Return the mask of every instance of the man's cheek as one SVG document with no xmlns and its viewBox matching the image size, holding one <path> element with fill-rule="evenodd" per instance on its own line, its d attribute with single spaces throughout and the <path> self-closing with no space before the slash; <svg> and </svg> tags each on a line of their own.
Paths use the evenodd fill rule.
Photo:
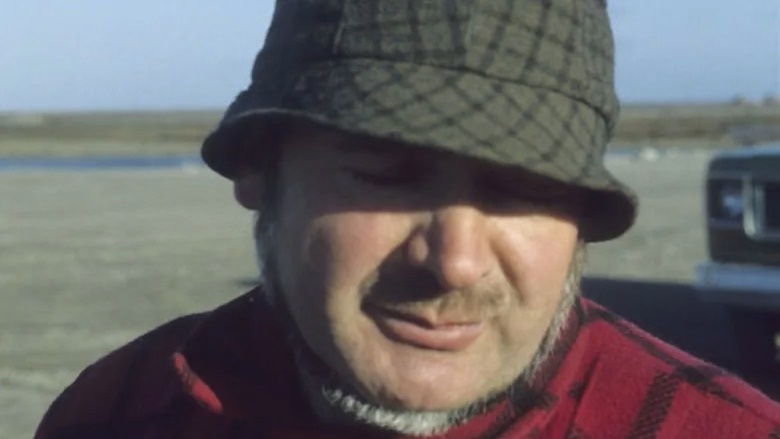
<svg viewBox="0 0 780 439">
<path fill-rule="evenodd" d="M 394 230 L 395 226 L 391 222 L 382 220 L 381 215 L 368 213 L 343 213 L 326 218 L 322 225 L 320 235 L 321 240 L 319 244 L 321 253 L 328 256 L 322 261 L 328 268 L 328 283 L 343 288 L 355 289 L 369 277 L 374 275 L 377 269 L 397 248 L 402 240 Z"/>
</svg>

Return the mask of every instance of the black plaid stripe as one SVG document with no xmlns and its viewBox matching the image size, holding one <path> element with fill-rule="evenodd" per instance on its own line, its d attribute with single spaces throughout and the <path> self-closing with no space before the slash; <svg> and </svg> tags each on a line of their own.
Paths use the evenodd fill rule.
<svg viewBox="0 0 780 439">
<path fill-rule="evenodd" d="M 338 30 L 337 25 L 340 19 L 343 6 L 343 0 L 281 0 L 276 2 L 276 7 L 272 22 L 268 32 L 263 50 L 259 53 L 252 71 L 253 80 L 270 73 L 279 79 L 285 75 L 276 69 L 279 65 L 283 66 L 283 70 L 288 70 L 290 61 L 295 62 L 302 59 L 325 59 L 331 55 L 333 42 Z"/>
<path fill-rule="evenodd" d="M 523 72 L 529 71 L 531 67 L 540 72 L 557 79 L 557 84 L 568 84 L 571 90 L 584 91 L 585 87 L 585 82 L 582 78 L 568 77 L 569 69 L 573 58 L 560 63 L 559 67 L 549 66 L 535 61 L 543 36 L 546 43 L 558 45 L 567 53 L 572 53 L 578 49 L 574 43 L 579 35 L 575 32 L 581 21 L 578 17 L 573 16 L 569 25 L 564 27 L 570 30 L 565 38 L 559 38 L 555 35 L 543 33 L 543 27 L 521 22 L 517 26 L 529 33 L 538 36 L 535 40 L 537 44 L 533 47 L 528 61 L 524 62 L 523 67 L 520 71 L 519 77 L 523 77 Z M 487 50 L 483 56 L 483 60 L 490 60 L 494 59 L 499 48 L 500 37 L 505 34 L 506 26 L 499 26 L 493 36 Z M 528 56 L 510 47 L 505 49 L 506 54 L 519 58 L 524 58 Z M 606 60 L 612 54 L 589 47 L 595 53 L 599 53 L 598 58 Z M 503 20 L 505 16 L 503 13 L 493 13 L 489 12 L 485 14 L 497 20 Z M 435 58 L 442 56 L 441 51 L 432 51 L 427 53 Z M 592 78 L 604 83 L 605 78 Z M 468 70 L 469 66 L 459 66 L 459 68 Z M 452 26 L 453 31 L 461 27 Z M 484 65 L 489 66 L 489 62 L 483 61 Z M 563 12 L 557 12 L 562 16 L 566 16 Z M 512 0 L 511 5 L 518 4 Z M 430 65 L 441 65 L 436 62 Z M 471 68 L 475 71 L 481 70 Z"/>
<path fill-rule="evenodd" d="M 635 213 L 635 197 L 609 174 L 601 161 L 618 109 L 613 85 L 612 38 L 604 5 L 595 0 L 277 0 L 277 12 L 266 45 L 254 65 L 252 91 L 241 95 L 225 116 L 222 127 L 204 142 L 203 157 L 215 170 L 230 178 L 239 166 L 233 162 L 247 156 L 227 152 L 237 141 L 229 135 L 231 121 L 281 112 L 307 117 L 339 128 L 436 148 L 529 170 L 570 183 L 601 191 L 582 229 L 586 241 L 606 240 L 623 232 L 631 223 Z"/>
<path fill-rule="evenodd" d="M 526 157 L 523 164 L 531 168 L 547 169 L 547 173 L 560 178 L 580 178 L 588 173 L 585 159 L 588 146 L 579 140 L 572 127 L 578 125 L 580 130 L 594 131 L 593 121 L 583 121 L 582 117 L 593 113 L 584 112 L 572 102 L 567 102 L 568 113 L 559 113 L 558 107 L 548 102 L 548 95 L 542 92 L 534 92 L 535 100 L 518 102 L 500 82 L 492 89 L 474 88 L 473 84 L 463 85 L 464 77 L 457 75 L 434 77 L 421 75 L 415 66 L 387 63 L 377 66 L 374 62 L 371 80 L 376 82 L 366 84 L 363 79 L 344 74 L 338 79 L 352 84 L 329 87 L 314 84 L 326 94 L 303 94 L 309 100 L 296 104 L 307 109 L 316 106 L 333 118 L 348 118 L 351 127 L 370 123 L 395 127 L 402 135 L 419 143 L 435 145 L 436 138 L 441 136 L 441 130 L 448 131 L 461 145 L 459 149 L 465 154 L 474 154 L 477 148 L 491 149 L 491 155 L 504 156 L 509 161 L 511 154 L 517 154 L 517 149 L 505 144 L 499 144 L 499 140 L 522 143 Z M 537 144 L 519 134 L 528 129 L 530 123 L 547 136 Z M 545 119 L 565 121 L 561 126 L 549 127 L 539 122 L 538 113 L 546 113 L 552 116 Z M 382 99 L 399 89 L 405 90 L 402 98 L 396 96 L 393 102 Z M 523 115 L 523 120 L 507 122 L 507 114 Z M 560 156 L 572 153 L 572 142 L 578 144 L 574 158 Z M 338 90 L 343 95 L 327 96 L 328 90 Z M 413 111 L 422 116 L 416 120 L 406 114 Z M 446 105 L 443 100 L 455 98 L 455 105 Z M 499 113 L 491 109 L 503 106 L 506 111 Z M 360 106 L 346 109 L 342 102 Z M 403 87 L 398 85 L 404 81 L 409 83 Z M 314 102 L 311 98 L 319 98 L 322 102 Z M 496 105 L 497 101 L 504 102 L 504 106 Z M 363 63 L 357 62 L 355 68 L 359 68 Z M 519 108 L 523 102 L 528 107 Z M 489 124 L 493 130 L 484 129 Z M 353 90 L 352 94 L 344 90 Z"/>
<path fill-rule="evenodd" d="M 437 65 L 436 58 L 442 53 L 450 52 L 444 67 L 469 70 L 468 63 L 463 64 L 467 40 L 469 49 L 480 56 L 474 71 L 478 74 L 496 74 L 494 67 L 522 82 L 543 84 L 551 81 L 553 89 L 582 89 L 580 78 L 570 78 L 574 58 L 588 59 L 599 64 L 610 64 L 610 50 L 597 44 L 597 51 L 587 44 L 575 44 L 575 36 L 589 34 L 589 26 L 609 35 L 598 22 L 588 25 L 582 14 L 594 14 L 592 8 L 584 8 L 581 0 L 550 2 L 504 0 L 498 1 L 476 0 L 472 2 L 417 0 L 402 1 L 396 0 L 346 0 L 342 13 L 334 39 L 334 49 L 343 56 L 367 57 L 373 59 L 397 59 L 422 65 Z M 468 91 L 454 85 L 450 79 L 434 89 L 411 93 L 410 102 L 388 105 L 376 101 L 377 108 L 366 116 L 391 119 L 401 131 L 437 131 L 453 129 L 467 137 L 475 147 L 488 148 L 511 139 L 520 139 L 526 155 L 537 149 L 538 158 L 525 157 L 529 167 L 551 168 L 541 172 L 580 181 L 592 173 L 590 166 L 584 166 L 593 146 L 584 142 L 597 137 L 592 131 L 600 128 L 572 116 L 578 112 L 572 102 L 562 115 L 558 105 L 550 105 L 538 94 L 529 101 L 517 102 L 513 109 L 504 102 L 504 107 L 516 114 L 523 114 L 524 120 L 509 124 L 498 115 L 490 114 L 490 108 L 500 108 L 506 97 L 502 86 L 478 98 L 468 97 Z M 330 0 L 286 0 L 279 3 L 289 8 L 288 15 L 299 16 L 297 24 L 310 23 L 327 28 L 328 20 L 333 21 L 334 3 Z M 429 114 L 442 116 L 432 123 L 418 125 L 405 113 L 411 106 L 452 92 L 463 98 L 462 111 L 445 115 L 434 105 L 422 106 Z M 399 71 L 370 89 L 362 88 L 345 77 L 344 87 L 354 86 L 356 98 L 383 93 L 383 88 L 413 90 L 419 86 Z M 475 128 L 466 126 L 469 117 L 481 113 L 494 118 L 497 123 Z M 534 124 L 537 132 L 547 137 L 538 143 L 521 136 L 522 125 Z M 278 35 L 286 30 L 278 25 L 270 42 L 276 42 L 282 49 L 293 50 L 296 43 L 287 43 Z M 511 155 L 513 147 L 495 148 L 501 158 Z M 512 37 L 519 35 L 530 41 L 530 48 L 520 49 L 525 44 Z M 299 93 L 319 91 L 309 87 L 296 87 Z M 481 23 L 480 30 L 464 36 L 464 26 L 469 26 L 466 34 Z M 561 121 L 553 127 L 541 119 Z M 287 30 L 298 35 L 304 31 L 299 28 Z M 273 83 L 259 80 L 265 75 L 257 71 L 257 82 Z M 565 83 L 570 80 L 577 84 L 569 88 Z M 533 76 L 540 76 L 542 83 L 529 78 Z M 543 111 L 522 111 L 530 107 Z M 550 58 L 541 63 L 541 56 Z M 516 60 L 522 61 L 519 69 Z M 500 66 L 509 63 L 510 68 Z M 339 111 L 331 111 L 333 117 Z"/>
<path fill-rule="evenodd" d="M 527 413 L 529 410 L 536 409 L 547 411 L 553 409 L 558 400 L 558 397 L 546 391 L 538 392 L 532 389 L 522 382 L 518 381 L 508 393 L 508 403 L 505 407 L 488 428 L 481 432 L 475 439 L 492 439 L 497 437 L 511 425 L 517 421 L 518 416 Z"/>
<path fill-rule="evenodd" d="M 669 374 L 657 374 L 653 381 L 634 422 L 630 433 L 628 434 L 627 439 L 651 439 L 655 437 L 666 418 L 670 409 L 679 385 L 679 379 L 673 375 Z"/>
<path fill-rule="evenodd" d="M 767 439 L 780 439 L 780 427 L 776 427 L 776 428 L 772 430 Z"/>
<path fill-rule="evenodd" d="M 526 149 L 530 151 L 536 149 L 536 144 L 526 139 L 521 134 L 530 124 L 534 123 L 534 116 L 544 104 L 544 99 L 538 92 L 531 101 L 522 103 L 517 100 L 510 94 L 503 94 L 521 113 L 522 118 L 518 122 L 503 132 L 496 131 L 493 137 L 487 139 L 488 145 L 493 145 L 498 143 L 507 138 L 515 139 Z M 510 150 L 503 151 L 493 148 L 497 154 L 501 156 L 505 159 L 510 159 Z M 537 163 L 541 160 L 528 161 L 528 166 L 532 167 L 533 163 Z M 499 90 L 503 89 L 503 86 L 498 86 Z M 548 135 L 554 135 L 554 133 L 547 132 Z"/>
<path fill-rule="evenodd" d="M 472 141 L 472 146 L 465 148 L 464 153 L 473 153 L 478 148 L 490 149 L 494 153 L 506 160 L 510 159 L 510 150 L 497 147 L 505 139 L 513 138 L 522 143 L 524 148 L 529 152 L 537 150 L 538 146 L 525 140 L 520 134 L 532 124 L 536 123 L 534 115 L 544 105 L 544 96 L 536 93 L 533 100 L 524 102 L 525 106 L 520 106 L 507 91 L 504 85 L 496 83 L 492 90 L 492 94 L 481 97 L 473 96 L 475 91 L 463 86 L 456 86 L 452 91 L 468 104 L 461 114 L 453 116 L 453 120 L 468 120 L 469 115 L 474 115 L 484 111 L 485 122 L 495 130 L 479 132 L 477 127 L 470 128 L 462 125 L 458 126 Z M 505 101 L 506 105 L 513 107 L 509 110 L 522 114 L 522 118 L 514 123 L 505 123 L 501 120 L 505 115 L 495 112 L 492 107 L 497 107 L 496 100 Z M 547 131 L 551 138 L 557 134 Z M 543 157 L 538 157 L 535 161 L 542 161 Z M 530 159 L 528 165 L 532 167 Z"/>
<path fill-rule="evenodd" d="M 600 21 L 584 19 L 584 13 L 592 13 L 593 6 L 584 9 L 582 0 L 567 0 L 556 2 L 526 2 L 511 0 L 477 0 L 470 2 L 417 0 L 409 2 L 380 0 L 376 1 L 347 1 L 345 18 L 342 23 L 343 36 L 335 50 L 344 56 L 403 61 L 411 61 L 452 69 L 485 72 L 498 78 L 520 81 L 563 91 L 588 100 L 593 98 L 581 93 L 594 91 L 583 86 L 586 81 L 603 81 L 604 66 L 611 70 L 611 49 L 604 46 L 604 25 Z M 472 55 L 465 58 L 460 56 L 464 50 L 464 39 L 457 38 L 466 26 L 476 26 L 480 26 L 480 31 L 468 35 L 468 50 Z M 523 40 L 532 41 L 531 47 L 524 49 L 516 43 Z M 608 100 L 597 99 L 608 104 L 615 97 Z M 469 57 L 475 60 L 463 64 Z M 595 17 L 603 22 L 604 17 Z"/>
<path fill-rule="evenodd" d="M 425 91 L 420 91 L 419 86 L 407 81 L 406 85 L 412 98 L 393 107 L 382 109 L 385 116 L 390 118 L 401 127 L 403 132 L 408 135 L 423 134 L 442 128 L 459 130 L 459 134 L 467 137 L 473 142 L 477 142 L 481 139 L 463 127 L 458 121 L 471 112 L 484 106 L 489 97 L 485 97 L 482 102 L 470 102 L 463 100 L 466 106 L 463 110 L 452 113 L 452 109 L 435 103 L 437 97 L 448 95 L 450 91 L 457 90 L 456 82 L 460 79 L 454 75 L 440 78 L 439 84 Z M 427 123 L 408 119 L 401 116 L 403 112 L 414 106 L 424 106 L 425 110 L 421 113 L 427 115 L 433 120 Z M 391 66 L 396 78 L 400 79 L 410 75 L 395 66 Z M 368 90 L 369 94 L 376 92 L 382 94 L 382 89 Z M 373 102 L 379 106 L 383 105 L 382 101 L 377 100 Z"/>
<path fill-rule="evenodd" d="M 575 382 L 570 388 L 567 394 L 569 397 L 575 401 L 580 401 L 585 392 L 586 386 L 586 382 Z"/>
<path fill-rule="evenodd" d="M 551 2 L 540 2 L 542 10 L 538 19 L 534 26 L 521 22 L 519 28 L 524 29 L 533 35 L 533 44 L 527 55 L 510 49 L 513 46 L 509 46 L 507 52 L 518 57 L 526 56 L 526 61 L 519 75 L 520 78 L 526 78 L 539 70 L 544 73 L 549 73 L 554 70 L 559 70 L 540 62 L 539 63 L 540 53 L 543 46 L 548 47 L 548 44 L 559 45 L 563 48 L 559 41 L 555 41 L 554 37 L 550 38 L 548 27 L 548 23 L 555 18 Z M 566 59 L 561 62 L 560 69 L 567 70 L 567 65 L 570 60 Z M 568 53 L 566 58 L 570 57 L 572 53 Z"/>
<path fill-rule="evenodd" d="M 367 6 L 369 9 L 369 25 L 375 30 L 379 25 L 379 4 L 376 2 L 367 2 Z M 377 39 L 370 39 L 372 46 L 373 52 L 376 53 L 382 50 L 381 40 Z M 342 32 L 344 31 L 342 28 Z"/>
<path fill-rule="evenodd" d="M 480 433 L 475 439 L 493 439 L 499 436 L 504 431 L 514 422 L 516 421 L 516 413 L 509 407 L 500 413 L 490 426 Z"/>
<path fill-rule="evenodd" d="M 612 64 L 600 62 L 599 59 L 612 59 L 614 50 L 611 34 L 604 26 L 599 26 L 600 17 L 595 16 L 590 9 L 583 15 L 584 24 L 582 29 L 590 29 L 594 31 L 582 33 L 583 43 L 586 47 L 588 52 L 595 55 L 591 57 L 585 57 L 586 70 L 593 73 L 588 78 L 591 88 L 598 88 L 609 87 L 615 79 Z M 588 100 L 600 111 L 606 110 L 607 115 L 611 111 L 617 111 L 612 97 L 602 93 L 588 93 Z M 606 117 L 611 126 L 615 124 L 615 118 Z"/>
<path fill-rule="evenodd" d="M 462 40 L 458 38 L 451 39 L 452 46 L 440 48 L 442 40 L 433 39 L 427 40 L 411 29 L 410 22 L 418 27 L 445 24 L 451 33 L 462 34 L 462 26 L 471 16 L 467 13 L 475 1 L 471 0 L 467 2 L 455 0 L 433 1 L 408 0 L 365 1 L 356 2 L 347 0 L 346 9 L 352 13 L 348 18 L 347 29 L 362 36 L 368 33 L 372 38 L 360 38 L 361 42 L 372 42 L 374 51 L 364 52 L 367 46 L 361 44 L 349 45 L 342 49 L 347 57 L 383 54 L 382 38 L 407 41 L 408 52 L 421 56 L 442 54 L 448 52 L 458 52 L 457 47 L 462 46 Z M 478 15 L 500 21 L 500 26 L 492 26 L 495 32 L 488 40 L 487 48 L 493 50 L 501 49 L 506 42 L 502 39 L 508 26 L 515 27 L 568 51 L 572 51 L 576 48 L 570 44 L 568 39 L 549 33 L 545 22 L 527 20 L 523 21 L 514 20 L 510 22 L 507 18 L 517 11 L 519 5 L 522 9 L 528 6 L 521 1 L 513 0 L 500 0 L 495 2 L 482 0 Z M 538 2 L 545 14 L 561 21 L 560 29 L 576 28 L 582 24 L 579 10 L 553 2 Z M 586 46 L 601 58 L 607 58 L 610 53 L 598 45 Z M 477 64 L 487 67 L 493 64 L 494 57 L 485 57 Z M 521 53 L 508 48 L 510 54 L 517 55 Z M 527 14 L 525 10 L 520 10 L 522 14 Z M 421 11 L 428 11 L 422 16 Z"/>
<path fill-rule="evenodd" d="M 559 400 L 559 397 L 549 392 L 544 392 L 537 401 L 535 405 L 535 409 L 545 411 L 549 411 L 553 409 L 556 405 Z"/>
<path fill-rule="evenodd" d="M 452 53 L 456 54 L 457 58 L 462 62 L 465 58 L 466 50 L 464 31 L 464 23 L 465 21 L 458 5 L 458 0 L 445 0 L 444 4 L 446 21 L 451 24 L 447 26 L 449 31 L 451 48 Z"/>
<path fill-rule="evenodd" d="M 542 438 L 543 431 L 542 431 L 540 427 L 536 426 L 538 427 L 533 427 L 525 437 L 524 439 L 538 439 Z"/>
<path fill-rule="evenodd" d="M 739 407 L 744 407 L 742 401 L 727 392 L 721 385 L 714 381 L 714 378 L 730 375 L 725 371 L 714 366 L 705 363 L 697 364 L 688 364 L 674 357 L 653 341 L 638 333 L 621 318 L 606 310 L 600 309 L 590 309 L 586 325 L 598 321 L 603 321 L 609 323 L 622 335 L 639 346 L 646 352 L 674 368 L 671 373 L 675 378 L 696 388 L 703 393 L 717 397 Z"/>
<path fill-rule="evenodd" d="M 334 53 L 347 58 L 365 58 L 412 61 L 433 65 L 455 65 L 462 62 L 462 56 L 465 51 L 463 38 L 459 37 L 469 17 L 467 4 L 461 1 L 378 0 L 374 1 L 355 1 L 345 0 L 344 5 L 344 18 L 341 24 L 343 37 L 334 48 Z"/>
<path fill-rule="evenodd" d="M 559 134 L 548 151 L 540 156 L 540 163 L 536 164 L 537 168 L 546 165 L 556 170 L 552 172 L 556 175 L 564 175 L 567 179 L 571 179 L 574 175 L 581 175 L 583 171 L 570 170 L 568 165 L 572 165 L 576 163 L 576 159 L 570 159 L 580 154 L 575 154 L 583 149 L 581 146 L 573 151 L 564 148 L 566 140 L 574 140 L 575 143 L 579 143 L 577 136 L 573 135 L 572 130 L 572 123 L 577 113 L 577 105 L 572 101 L 568 103 L 568 113 L 558 119 L 564 122 L 562 125 L 555 127 L 556 131 L 560 130 L 561 134 Z M 550 105 L 548 107 L 556 115 L 561 116 L 558 112 L 556 106 Z M 552 133 L 553 129 L 547 127 L 547 131 Z M 570 156 L 566 158 L 560 157 L 563 155 Z"/>
<path fill-rule="evenodd" d="M 729 374 L 725 371 L 715 366 L 707 364 L 692 366 L 679 366 L 675 368 L 674 374 L 682 379 L 682 380 L 703 392 L 720 398 L 736 406 L 743 406 L 742 401 L 725 391 L 723 387 L 714 382 L 714 378 L 721 377 Z"/>
<path fill-rule="evenodd" d="M 409 36 L 412 41 L 422 41 L 423 37 L 421 32 L 420 25 L 421 18 L 419 14 L 419 10 L 413 5 L 420 0 L 407 0 L 406 7 L 409 12 L 409 18 L 408 22 L 409 30 Z M 415 51 L 411 58 L 411 61 L 418 63 L 422 61 L 427 57 L 424 51 Z"/>
<path fill-rule="evenodd" d="M 566 439 L 596 439 L 598 438 L 593 438 L 585 433 L 582 429 L 576 426 L 574 426 L 571 431 L 567 433 Z"/>
<path fill-rule="evenodd" d="M 494 64 L 498 50 L 505 36 L 507 28 L 506 26 L 497 26 L 491 37 L 487 45 L 488 50 L 484 51 L 478 64 L 478 71 L 485 71 Z M 518 2 L 510 0 L 503 0 L 503 4 L 506 11 L 501 15 L 508 14 L 513 14 Z M 499 1 L 494 2 L 497 4 L 502 3 Z"/>
<path fill-rule="evenodd" d="M 529 410 L 536 408 L 546 411 L 552 409 L 557 401 L 557 397 L 548 393 L 544 393 L 533 396 L 525 396 L 524 403 L 518 405 L 512 404 L 508 404 L 504 410 L 499 414 L 489 427 L 484 430 L 477 436 L 473 439 L 494 439 L 517 421 L 518 416 L 525 413 Z M 538 428 L 534 428 L 526 438 L 539 437 L 540 432 Z M 534 395 L 532 391 L 528 390 L 531 395 Z"/>
<path fill-rule="evenodd" d="M 571 56 L 557 66 L 554 66 L 536 62 L 534 58 L 530 59 L 534 62 L 528 63 L 524 63 L 524 70 L 527 74 L 531 69 L 531 67 L 540 73 L 558 79 L 557 84 L 569 85 L 572 90 L 579 91 L 584 91 L 585 85 L 583 78 L 571 77 L 570 64 L 573 60 Z M 560 38 L 555 35 L 543 35 L 547 44 L 559 45 L 565 53 L 573 53 L 578 48 L 575 42 L 578 35 L 576 31 L 578 26 L 578 19 L 574 19 L 568 27 L 569 31 L 566 37 Z M 522 23 L 518 26 L 531 34 L 536 34 L 538 28 L 527 24 Z M 526 55 L 516 49 L 510 47 L 506 49 L 507 54 L 516 57 L 525 57 Z M 540 49 L 541 38 L 537 38 L 537 43 L 531 53 L 538 53 Z M 596 58 L 602 58 L 606 59 L 607 53 L 602 53 Z M 591 78 L 600 82 L 604 82 L 604 78 Z M 591 63 L 597 62 L 590 58 L 585 59 Z M 569 89 L 566 87 L 553 87 L 565 90 Z"/>
<path fill-rule="evenodd" d="M 534 378 L 533 387 L 538 389 L 545 388 L 547 385 L 557 373 L 561 365 L 577 340 L 580 333 L 580 329 L 585 321 L 585 311 L 580 299 L 575 302 L 563 332 L 559 335 L 554 347 Z"/>
<path fill-rule="evenodd" d="M 497 28 L 511 27 L 517 31 L 512 38 L 505 39 L 500 46 L 486 45 L 485 50 L 503 55 L 499 59 L 507 65 L 494 67 L 487 70 L 496 76 L 520 81 L 533 85 L 559 90 L 565 93 L 591 100 L 590 96 L 581 93 L 592 92 L 584 86 L 585 82 L 604 80 L 596 77 L 597 73 L 603 71 L 602 65 L 611 66 L 611 51 L 585 43 L 587 35 L 598 31 L 601 26 L 598 22 L 582 20 L 582 1 L 564 2 L 534 2 L 542 10 L 537 17 L 531 10 L 535 8 L 527 3 L 518 8 L 519 13 L 533 18 L 521 18 L 510 21 L 506 10 L 496 7 L 490 8 L 486 7 L 481 13 Z M 533 42 L 530 48 L 511 44 L 515 41 L 529 41 Z M 514 69 L 512 60 L 522 60 L 524 68 Z M 575 39 L 580 40 L 581 44 L 572 44 Z"/>
</svg>

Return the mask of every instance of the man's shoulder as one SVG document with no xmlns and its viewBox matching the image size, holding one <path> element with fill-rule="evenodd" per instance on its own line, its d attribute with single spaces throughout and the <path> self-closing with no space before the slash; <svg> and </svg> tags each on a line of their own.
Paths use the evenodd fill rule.
<svg viewBox="0 0 780 439">
<path fill-rule="evenodd" d="M 632 407 L 636 414 L 635 425 L 654 425 L 660 429 L 670 421 L 684 432 L 683 437 L 701 437 L 703 429 L 712 437 L 768 437 L 769 432 L 780 434 L 780 405 L 730 372 L 699 359 L 653 336 L 601 306 L 588 302 L 586 306 L 586 326 L 591 333 L 590 340 L 596 347 L 598 354 L 592 361 L 597 380 L 608 387 L 615 398 Z M 746 433 L 755 431 L 755 436 Z"/>
<path fill-rule="evenodd" d="M 111 352 L 84 369 L 72 384 L 67 387 L 50 406 L 38 429 L 36 437 L 49 437 L 49 433 L 67 425 L 96 425 L 118 416 L 145 416 L 163 410 L 178 390 L 175 370 L 172 365 L 171 357 L 194 330 L 210 313 L 206 312 L 179 317 L 155 328 Z"/>
</svg>

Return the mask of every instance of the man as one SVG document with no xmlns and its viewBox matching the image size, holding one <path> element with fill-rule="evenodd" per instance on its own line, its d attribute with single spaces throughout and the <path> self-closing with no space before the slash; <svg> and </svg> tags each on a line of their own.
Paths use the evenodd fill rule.
<svg viewBox="0 0 780 439">
<path fill-rule="evenodd" d="M 612 39 L 603 0 L 280 0 L 265 44 L 256 61 L 252 84 L 229 108 L 221 125 L 204 143 L 203 157 L 212 168 L 233 181 L 238 202 L 258 213 L 255 233 L 262 286 L 211 312 L 182 318 L 162 326 L 93 364 L 53 403 L 36 437 L 189 438 L 425 437 L 452 438 L 780 438 L 780 408 L 742 382 L 655 339 L 577 294 L 587 243 L 616 238 L 631 226 L 636 211 L 634 196 L 608 173 L 601 160 L 619 111 L 613 88 Z"/>
</svg>

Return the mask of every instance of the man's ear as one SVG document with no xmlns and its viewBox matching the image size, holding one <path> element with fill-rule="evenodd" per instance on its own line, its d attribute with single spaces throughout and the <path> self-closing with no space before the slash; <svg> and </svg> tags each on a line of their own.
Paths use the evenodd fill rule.
<svg viewBox="0 0 780 439">
<path fill-rule="evenodd" d="M 260 209 L 261 197 L 264 182 L 263 176 L 257 171 L 253 172 L 243 173 L 234 180 L 234 196 L 237 202 L 243 207 L 247 209 L 256 211 Z"/>
</svg>

